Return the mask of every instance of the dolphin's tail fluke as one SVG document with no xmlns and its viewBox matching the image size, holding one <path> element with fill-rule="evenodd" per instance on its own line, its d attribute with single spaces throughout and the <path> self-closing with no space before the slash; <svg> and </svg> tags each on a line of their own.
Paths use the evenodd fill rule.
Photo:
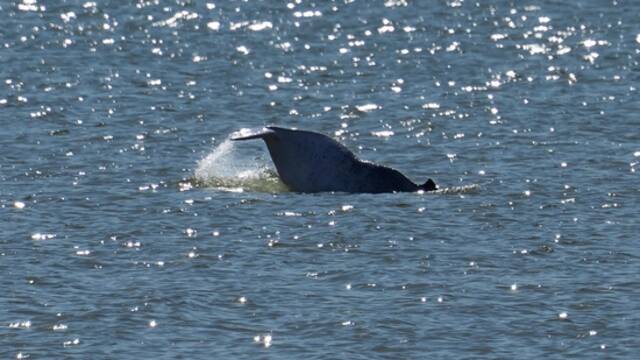
<svg viewBox="0 0 640 360">
<path fill-rule="evenodd" d="M 231 140 L 236 141 L 248 140 L 255 139 L 263 139 L 276 133 L 269 128 L 263 127 L 264 128 L 252 129 L 243 129 L 231 135 Z"/>
</svg>

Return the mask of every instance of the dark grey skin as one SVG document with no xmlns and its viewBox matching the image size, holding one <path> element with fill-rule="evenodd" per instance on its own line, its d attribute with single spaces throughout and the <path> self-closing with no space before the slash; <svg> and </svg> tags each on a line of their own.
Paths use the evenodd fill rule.
<svg viewBox="0 0 640 360">
<path fill-rule="evenodd" d="M 350 150 L 335 140 L 325 135 L 309 131 L 295 130 L 270 126 L 248 135 L 243 135 L 231 138 L 236 141 L 240 140 L 261 139 L 265 141 L 280 178 L 292 191 L 308 193 L 325 192 L 370 193 L 382 193 L 399 192 L 432 191 L 437 189 L 436 185 L 430 178 L 422 185 L 417 185 L 395 169 L 359 160 Z"/>
</svg>

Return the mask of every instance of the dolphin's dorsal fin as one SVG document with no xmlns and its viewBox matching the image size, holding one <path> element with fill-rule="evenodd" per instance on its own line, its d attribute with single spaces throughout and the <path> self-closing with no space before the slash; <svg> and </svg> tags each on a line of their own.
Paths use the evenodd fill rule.
<svg viewBox="0 0 640 360">
<path fill-rule="evenodd" d="M 433 180 L 432 179 L 428 179 L 424 184 L 420 186 L 420 189 L 424 191 L 432 191 L 437 190 L 437 186 Z"/>
</svg>

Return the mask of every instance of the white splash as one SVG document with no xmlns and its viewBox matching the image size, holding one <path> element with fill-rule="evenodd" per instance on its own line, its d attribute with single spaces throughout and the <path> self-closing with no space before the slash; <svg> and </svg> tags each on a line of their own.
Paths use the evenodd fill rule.
<svg viewBox="0 0 640 360">
<path fill-rule="evenodd" d="M 195 173 L 195 180 L 202 185 L 215 187 L 221 190 L 236 192 L 245 190 L 267 192 L 280 192 L 287 191 L 286 187 L 280 180 L 271 166 L 270 161 L 262 158 L 256 158 L 242 151 L 252 149 L 250 142 L 236 142 L 226 139 L 215 148 L 205 157 L 199 161 Z M 266 148 L 263 153 L 268 157 Z M 257 143 L 262 140 L 252 140 Z"/>
</svg>

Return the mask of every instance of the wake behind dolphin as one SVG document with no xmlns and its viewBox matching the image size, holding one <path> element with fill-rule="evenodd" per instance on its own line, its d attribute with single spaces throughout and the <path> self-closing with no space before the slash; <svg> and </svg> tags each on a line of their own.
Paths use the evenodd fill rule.
<svg viewBox="0 0 640 360">
<path fill-rule="evenodd" d="M 251 133 L 244 133 L 231 138 L 236 141 L 241 140 L 260 139 L 264 140 L 280 178 L 292 191 L 309 193 L 322 192 L 376 193 L 398 192 L 432 191 L 437 189 L 436 185 L 430 178 L 423 185 L 417 185 L 395 169 L 359 160 L 350 150 L 335 140 L 325 135 L 309 131 L 287 129 L 283 128 L 270 126 Z"/>
</svg>

